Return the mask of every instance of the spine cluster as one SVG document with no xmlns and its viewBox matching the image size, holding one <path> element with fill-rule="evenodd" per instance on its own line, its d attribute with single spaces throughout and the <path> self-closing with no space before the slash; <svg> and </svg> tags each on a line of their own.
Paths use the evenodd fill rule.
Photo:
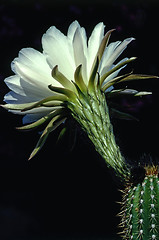
<svg viewBox="0 0 159 240">
<path fill-rule="evenodd" d="M 123 208 L 121 213 L 122 219 L 121 225 L 124 229 L 122 233 L 123 235 L 123 239 L 132 239 L 151 240 L 149 239 L 155 240 L 159 240 L 159 179 L 157 175 L 153 174 L 151 175 L 146 175 L 142 183 L 139 183 L 135 186 L 129 184 L 124 192 L 124 199 Z"/>
</svg>

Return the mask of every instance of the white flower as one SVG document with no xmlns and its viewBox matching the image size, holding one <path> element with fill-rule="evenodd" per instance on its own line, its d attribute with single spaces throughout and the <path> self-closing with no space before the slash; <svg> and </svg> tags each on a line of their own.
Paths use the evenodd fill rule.
<svg viewBox="0 0 159 240">
<path fill-rule="evenodd" d="M 140 75 L 136 75 L 131 73 L 118 76 L 119 71 L 136 58 L 125 58 L 116 63 L 117 59 L 134 38 L 128 38 L 123 41 L 119 41 L 108 44 L 110 36 L 114 30 L 110 30 L 104 36 L 104 23 L 97 24 L 88 40 L 86 34 L 85 29 L 81 27 L 77 21 L 74 21 L 69 28 L 66 36 L 53 26 L 43 35 L 42 40 L 43 53 L 31 48 L 25 48 L 20 51 L 18 57 L 14 59 L 11 65 L 14 75 L 5 79 L 5 82 L 11 91 L 5 95 L 4 100 L 6 104 L 1 106 L 14 113 L 25 115 L 23 118 L 23 124 L 29 123 L 19 128 L 20 130 L 30 130 L 43 124 L 47 124 L 37 144 L 30 157 L 31 158 L 41 149 L 48 135 L 62 123 L 63 123 L 70 114 L 79 122 L 84 130 L 86 130 L 89 137 L 95 145 L 107 146 L 105 142 L 105 137 L 108 131 L 106 119 L 109 120 L 109 111 L 107 110 L 105 96 L 111 102 L 114 97 L 121 95 L 130 94 L 136 96 L 150 94 L 146 92 L 140 92 L 129 89 L 123 89 L 115 90 L 113 86 L 122 81 L 138 80 L 139 79 L 152 78 L 152 76 Z M 125 114 L 113 108 L 111 103 L 111 112 L 114 116 L 131 119 L 130 114 Z M 96 147 L 103 156 L 103 150 L 98 146 Z M 100 138 L 99 143 L 96 137 L 98 136 Z M 104 133 L 102 129 L 106 129 Z"/>
<path fill-rule="evenodd" d="M 95 61 L 104 36 L 104 24 L 100 23 L 96 25 L 87 43 L 87 38 L 85 29 L 81 27 L 77 21 L 74 21 L 69 27 L 67 37 L 54 26 L 48 29 L 47 32 L 43 35 L 42 40 L 43 53 L 40 52 L 32 48 L 24 48 L 19 53 L 18 58 L 15 58 L 11 65 L 12 71 L 16 74 L 5 79 L 5 82 L 11 91 L 5 95 L 4 100 L 7 104 L 3 106 L 14 113 L 26 115 L 23 119 L 24 124 L 35 121 L 52 112 L 63 108 L 60 104 L 52 107 L 42 107 L 36 108 L 26 111 L 20 111 L 25 107 L 30 106 L 34 103 L 51 96 L 56 95 L 56 93 L 50 90 L 49 85 L 63 88 L 63 85 L 52 77 L 52 70 L 58 65 L 58 71 L 64 75 L 70 82 L 75 81 L 74 76 L 76 70 L 79 65 L 82 65 L 82 74 L 85 85 L 88 86 L 89 79 L 92 71 L 92 67 Z M 127 46 L 134 38 L 127 38 L 122 42 L 120 41 L 114 42 L 106 46 L 106 48 L 102 49 L 101 57 L 98 69 L 99 76 L 102 76 L 106 74 L 116 67 L 117 70 L 113 70 L 111 74 L 104 80 L 103 84 L 116 77 L 121 69 L 126 65 L 128 58 L 125 58 L 115 65 L 116 60 Z M 108 40 L 111 32 L 110 32 L 106 40 Z"/>
</svg>

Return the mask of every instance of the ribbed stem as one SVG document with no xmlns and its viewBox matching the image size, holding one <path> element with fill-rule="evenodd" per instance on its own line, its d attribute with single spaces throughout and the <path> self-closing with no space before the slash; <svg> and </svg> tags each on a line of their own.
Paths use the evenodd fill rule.
<svg viewBox="0 0 159 240">
<path fill-rule="evenodd" d="M 98 153 L 105 159 L 106 163 L 114 169 L 118 175 L 122 175 L 125 176 L 129 173 L 126 166 L 125 161 L 122 155 L 118 146 L 117 146 L 113 132 L 113 128 L 110 121 L 109 112 L 104 93 L 97 89 L 97 91 L 92 93 L 88 93 L 79 98 L 78 108 L 76 103 L 76 105 L 70 104 L 69 107 L 71 109 L 72 115 L 79 123 L 93 143 Z"/>
<path fill-rule="evenodd" d="M 122 221 L 120 226 L 124 228 L 123 235 L 123 239 L 135 239 L 148 240 L 152 239 L 159 240 L 159 182 L 158 173 L 155 167 L 151 167 L 154 171 L 147 172 L 142 182 L 135 185 L 129 183 L 124 192 L 123 206 L 121 214 L 122 216 Z"/>
</svg>

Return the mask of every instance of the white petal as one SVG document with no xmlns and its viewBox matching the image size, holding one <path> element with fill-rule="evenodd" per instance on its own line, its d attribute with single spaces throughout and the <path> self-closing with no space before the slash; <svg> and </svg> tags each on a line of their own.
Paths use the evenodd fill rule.
<svg viewBox="0 0 159 240">
<path fill-rule="evenodd" d="M 102 58 L 100 64 L 99 69 L 99 73 L 102 74 L 103 74 L 103 70 L 104 68 L 104 72 L 108 71 L 113 63 L 110 62 L 110 59 L 114 52 L 116 48 L 120 45 L 121 41 L 115 41 L 117 42 L 110 43 L 105 50 Z"/>
<path fill-rule="evenodd" d="M 8 77 L 4 80 L 6 84 L 9 88 L 11 90 L 14 92 L 14 96 L 13 98 L 13 93 L 10 92 L 9 94 L 5 96 L 5 101 L 18 100 L 22 101 L 22 99 L 26 102 L 31 102 L 36 101 L 34 102 L 41 100 L 41 98 L 44 98 L 44 96 L 41 91 L 41 90 L 38 89 L 38 87 L 24 80 L 17 75 L 16 75 Z"/>
<path fill-rule="evenodd" d="M 23 124 L 26 124 L 34 122 L 38 120 L 44 116 L 45 116 L 54 110 L 58 109 L 56 107 L 52 108 L 46 108 L 42 107 L 40 108 L 39 108 L 27 111 L 28 112 L 27 115 L 25 111 L 24 113 L 26 114 L 23 118 Z"/>
<path fill-rule="evenodd" d="M 134 41 L 134 38 L 128 38 L 126 39 L 116 47 L 114 51 L 109 60 L 109 63 L 110 65 L 114 63 L 116 59 L 120 56 L 127 46 L 133 39 Z"/>
<path fill-rule="evenodd" d="M 59 71 L 61 71 L 70 81 L 73 80 L 74 76 L 75 66 L 73 55 L 73 48 L 71 48 L 71 43 L 69 39 L 56 28 L 55 27 L 51 27 L 43 36 L 42 39 L 42 43 L 44 51 L 44 53 L 48 56 L 47 60 L 52 70 L 55 65 L 58 65 Z"/>
<path fill-rule="evenodd" d="M 79 21 L 75 21 L 71 23 L 68 29 L 67 36 L 70 40 L 72 44 L 72 42 L 74 37 L 75 31 L 76 33 L 77 28 L 80 28 L 80 26 L 78 22 Z"/>
<path fill-rule="evenodd" d="M 28 114 L 24 116 L 23 119 L 23 124 L 28 124 L 34 122 L 38 120 L 44 116 L 43 114 Z"/>
<path fill-rule="evenodd" d="M 25 74 L 27 75 L 28 74 L 28 81 L 29 79 L 31 83 L 36 84 L 38 83 L 44 85 L 42 86 L 46 86 L 46 82 L 48 86 L 48 84 L 52 83 L 53 79 L 51 75 L 51 70 L 46 60 L 46 56 L 39 52 L 34 49 L 30 48 L 23 48 L 19 53 L 19 54 L 18 58 L 15 58 L 11 65 L 13 71 L 21 76 L 21 74 L 23 71 L 24 69 L 24 76 Z M 29 76 L 32 72 L 33 76 Z M 31 71 L 30 73 L 29 75 L 29 71 Z M 56 85 L 56 80 L 55 83 Z M 20 71 L 20 75 L 19 73 Z M 35 77 L 34 75 L 35 73 Z"/>
<path fill-rule="evenodd" d="M 43 98 L 37 98 L 37 96 L 36 95 L 31 97 L 29 94 L 29 96 L 27 95 L 28 96 L 23 96 L 12 91 L 8 92 L 4 97 L 4 101 L 9 104 L 20 104 L 25 103 L 36 102 L 42 99 Z"/>
<path fill-rule="evenodd" d="M 35 102 L 47 97 L 53 95 L 53 92 L 49 90 L 48 85 L 53 84 L 56 86 L 61 86 L 57 81 L 52 78 L 51 74 L 51 70 L 46 61 L 46 57 L 44 55 L 37 51 L 31 48 L 25 48 L 27 49 L 22 49 L 19 53 L 19 57 L 15 59 L 12 63 L 12 70 L 18 75 L 15 75 L 5 79 L 5 82 L 7 85 L 12 91 L 5 95 L 4 100 L 8 103 L 22 103 Z"/>
<path fill-rule="evenodd" d="M 54 110 L 56 110 L 56 108 L 37 108 L 39 109 L 34 109 L 29 111 L 23 112 L 15 110 L 10 110 L 8 111 L 14 114 L 25 115 L 23 118 L 23 124 L 31 123 L 32 122 L 36 121 L 44 116 L 45 116 Z M 28 112 L 30 113 L 27 113 Z"/>
<path fill-rule="evenodd" d="M 117 76 L 122 69 L 126 67 L 126 65 L 124 65 L 124 66 L 120 68 L 108 76 L 105 80 L 103 84 L 109 81 Z M 123 62 L 129 59 L 127 58 L 125 58 L 123 59 L 116 64 L 117 65 L 112 65 L 111 69 L 110 70 L 118 65 Z"/>
<path fill-rule="evenodd" d="M 80 26 L 78 22 L 79 21 L 74 21 L 69 27 L 67 35 L 73 45 L 73 50 L 75 62 L 76 67 L 78 67 L 81 63 L 82 65 L 82 74 L 84 78 L 85 81 L 88 82 L 89 75 L 87 67 L 88 67 L 87 60 L 88 62 L 88 55 L 87 38 L 85 29 Z"/>
<path fill-rule="evenodd" d="M 14 91 L 14 92 L 19 94 L 23 96 L 26 96 L 25 91 L 24 93 L 25 89 L 23 89 L 20 83 L 20 77 L 17 75 L 13 75 L 15 76 L 11 76 L 5 79 L 4 81 L 9 88 L 9 89 Z"/>
<path fill-rule="evenodd" d="M 91 69 L 98 50 L 102 40 L 104 36 L 104 30 L 105 26 L 102 22 L 98 24 L 97 24 L 92 32 L 92 33 L 89 39 L 88 44 L 88 57 L 87 62 L 88 60 L 87 64 L 89 73 L 90 74 Z"/>
<path fill-rule="evenodd" d="M 113 90 L 114 88 L 115 87 L 111 86 L 105 90 L 105 92 L 109 92 Z"/>
<path fill-rule="evenodd" d="M 3 100 L 7 103 L 9 104 L 13 104 L 11 103 L 16 104 L 17 103 L 17 99 L 20 98 L 20 102 L 18 103 L 24 103 L 22 102 L 21 101 L 21 95 L 14 93 L 16 92 L 11 91 L 9 92 L 5 95 Z"/>
<path fill-rule="evenodd" d="M 35 95 L 35 97 L 39 98 L 43 98 L 52 95 L 52 91 L 49 90 L 48 85 L 52 84 L 56 86 L 61 86 L 57 81 L 52 78 L 51 74 L 51 70 L 49 66 L 46 61 L 46 57 L 41 53 L 35 50 L 30 48 L 25 48 L 27 49 L 22 49 L 19 53 L 19 57 L 15 59 L 12 63 L 12 69 L 20 78 L 19 83 L 26 95 L 30 93 L 30 95 Z M 10 82 L 12 81 L 12 87 L 10 88 L 14 90 L 13 83 L 13 78 L 11 81 L 11 78 L 8 82 L 8 84 L 9 88 L 11 86 Z"/>
<path fill-rule="evenodd" d="M 86 31 L 82 28 L 80 28 L 78 27 L 75 32 L 73 40 L 73 44 L 74 56 L 76 67 L 78 67 L 81 63 L 82 65 L 82 74 L 85 81 L 87 82 L 87 51 L 87 40 L 85 32 Z"/>
<path fill-rule="evenodd" d="M 115 61 L 122 53 L 130 42 L 135 39 L 133 38 L 129 38 L 125 39 L 122 43 L 121 41 L 114 42 L 110 44 L 109 44 L 104 53 L 102 58 L 100 66 L 100 71 L 99 69 L 100 75 L 103 71 L 104 68 L 105 70 L 104 69 L 105 73 L 107 71 L 111 68 L 112 65 Z"/>
</svg>

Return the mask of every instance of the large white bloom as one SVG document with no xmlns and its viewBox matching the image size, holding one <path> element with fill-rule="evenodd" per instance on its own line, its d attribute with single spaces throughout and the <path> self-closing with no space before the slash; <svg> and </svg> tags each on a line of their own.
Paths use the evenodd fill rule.
<svg viewBox="0 0 159 240">
<path fill-rule="evenodd" d="M 14 113 L 25 115 L 23 118 L 23 124 L 29 123 L 19 128 L 20 130 L 30 130 L 39 126 L 45 123 L 45 128 L 41 135 L 37 144 L 30 157 L 31 158 L 40 150 L 50 132 L 56 129 L 71 114 L 80 124 L 94 144 L 99 153 L 107 159 L 110 159 L 110 154 L 107 146 L 110 136 L 108 136 L 110 131 L 109 114 L 106 101 L 105 96 L 109 98 L 109 102 L 114 96 L 118 96 L 124 94 L 140 95 L 149 94 L 144 92 L 139 93 L 135 90 L 127 89 L 114 90 L 112 86 L 119 82 L 140 79 L 150 78 L 149 76 L 137 75 L 131 73 L 118 76 L 119 71 L 136 58 L 125 58 L 116 63 L 117 59 L 128 45 L 135 38 L 128 38 L 123 41 L 119 41 L 108 44 L 110 36 L 113 30 L 108 31 L 104 36 L 104 24 L 100 23 L 96 25 L 88 41 L 85 30 L 76 20 L 70 26 L 66 36 L 53 26 L 43 35 L 42 40 L 43 53 L 31 48 L 25 48 L 20 51 L 18 57 L 14 59 L 11 65 L 14 75 L 5 79 L 5 82 L 11 91 L 5 95 L 4 100 L 6 104 L 1 106 Z M 128 114 L 123 113 L 113 108 L 111 103 L 111 112 L 118 117 L 131 118 Z M 109 164 L 114 166 L 114 160 Z"/>
<path fill-rule="evenodd" d="M 75 71 L 79 65 L 82 65 L 82 74 L 85 85 L 88 86 L 88 84 L 93 65 L 97 56 L 97 54 L 104 36 L 104 24 L 102 23 L 97 24 L 87 42 L 87 38 L 85 29 L 81 27 L 77 21 L 74 21 L 69 27 L 67 37 L 54 26 L 48 29 L 46 33 L 43 35 L 42 40 L 43 53 L 40 52 L 32 48 L 25 48 L 20 51 L 18 57 L 14 59 L 11 65 L 12 71 L 16 74 L 5 79 L 5 82 L 11 91 L 5 95 L 4 100 L 7 104 L 3 106 L 16 114 L 24 114 L 23 122 L 27 123 L 35 121 L 55 110 L 61 108 L 61 106 L 43 107 L 36 108 L 26 111 L 20 111 L 29 103 L 34 103 L 50 96 L 56 95 L 56 93 L 50 90 L 48 87 L 50 85 L 63 88 L 63 85 L 52 76 L 52 71 L 56 65 L 58 65 L 58 69 L 70 82 L 75 81 L 74 78 Z M 123 42 L 119 41 L 111 43 L 103 50 L 98 69 L 99 76 L 102 76 L 111 71 L 114 67 L 118 67 L 109 76 L 105 78 L 103 84 L 109 81 L 117 76 L 119 72 L 126 64 L 121 64 L 127 62 L 128 58 L 123 59 L 114 66 L 116 60 L 127 46 L 134 38 L 126 38 Z"/>
</svg>

